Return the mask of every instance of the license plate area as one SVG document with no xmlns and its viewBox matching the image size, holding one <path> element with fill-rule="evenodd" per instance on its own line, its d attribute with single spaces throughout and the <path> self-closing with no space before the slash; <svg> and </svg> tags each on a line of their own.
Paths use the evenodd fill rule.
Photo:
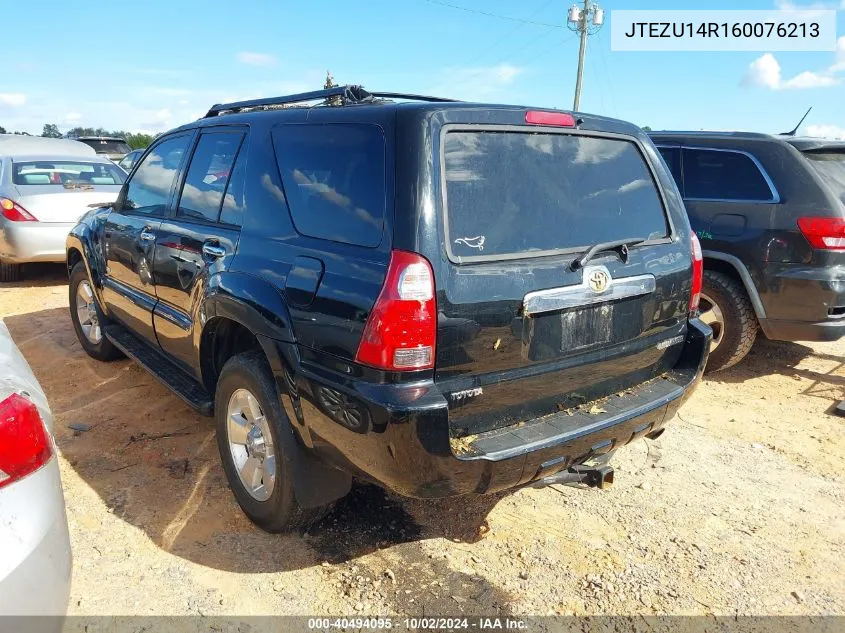
<svg viewBox="0 0 845 633">
<path fill-rule="evenodd" d="M 642 334 L 647 322 L 644 313 L 651 302 L 640 297 L 619 301 L 603 303 L 523 317 L 522 346 L 524 355 L 528 361 L 546 361 L 581 352 L 600 346 L 610 346 L 634 339 Z"/>
</svg>

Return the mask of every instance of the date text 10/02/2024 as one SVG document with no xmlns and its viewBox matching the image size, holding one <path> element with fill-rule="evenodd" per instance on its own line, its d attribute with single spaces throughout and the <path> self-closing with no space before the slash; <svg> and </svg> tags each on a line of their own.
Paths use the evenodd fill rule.
<svg viewBox="0 0 845 633">
<path fill-rule="evenodd" d="M 528 629 L 528 623 L 524 620 L 514 618 L 482 617 L 469 618 L 461 617 L 454 618 L 436 617 L 407 617 L 401 618 L 377 617 L 371 618 L 357 617 L 347 618 L 310 618 L 307 623 L 310 630 L 321 631 L 344 630 L 351 629 L 376 631 L 381 630 L 434 631 L 485 630 L 524 631 Z"/>
</svg>

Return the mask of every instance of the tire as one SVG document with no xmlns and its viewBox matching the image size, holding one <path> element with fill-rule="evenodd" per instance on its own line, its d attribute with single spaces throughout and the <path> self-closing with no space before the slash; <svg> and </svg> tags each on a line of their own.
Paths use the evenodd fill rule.
<svg viewBox="0 0 845 633">
<path fill-rule="evenodd" d="M 20 280 L 21 276 L 21 265 L 19 264 L 8 263 L 0 261 L 0 282 L 15 282 Z"/>
<path fill-rule="evenodd" d="M 760 328 L 751 303 L 744 288 L 741 283 L 722 273 L 713 271 L 705 271 L 701 302 L 701 316 L 714 330 L 714 338 L 709 359 L 705 371 L 709 373 L 724 370 L 737 364 L 750 352 Z M 721 312 L 721 319 L 717 318 Z"/>
<path fill-rule="evenodd" d="M 96 316 L 96 323 L 99 327 L 99 340 L 92 340 L 85 330 L 85 326 L 81 321 L 80 311 L 77 300 L 80 285 L 85 284 L 91 289 L 91 283 L 88 277 L 87 270 L 82 262 L 78 262 L 72 269 L 69 280 L 69 307 L 71 319 L 79 342 L 88 355 L 97 360 L 107 362 L 122 358 L 123 354 L 104 336 L 103 327 L 109 322 L 102 313 L 96 299 L 91 295 L 94 314 L 88 317 Z"/>
<path fill-rule="evenodd" d="M 289 447 L 296 446 L 296 439 L 288 418 L 281 407 L 277 391 L 268 363 L 261 351 L 250 351 L 235 356 L 226 362 L 218 380 L 215 396 L 216 433 L 221 461 L 231 489 L 242 510 L 252 522 L 267 532 L 276 533 L 306 528 L 321 518 L 329 506 L 314 508 L 303 508 L 297 502 L 294 491 L 292 466 L 290 460 Z M 268 482 L 269 468 L 255 467 L 257 474 L 251 481 L 261 483 L 250 492 L 244 482 L 239 471 L 251 459 L 266 464 L 266 460 L 254 456 L 271 450 L 275 463 L 273 483 Z M 230 417 L 241 419 L 245 422 L 243 428 L 251 429 L 245 436 L 254 435 L 256 427 L 260 430 L 258 444 L 247 445 L 230 444 Z M 258 402 L 260 415 L 247 417 L 245 406 L 243 414 L 230 415 L 230 404 L 237 410 L 244 392 L 248 392 Z M 268 431 L 272 439 L 272 447 L 267 448 L 265 435 Z M 236 458 L 241 462 L 241 468 L 235 463 Z"/>
</svg>

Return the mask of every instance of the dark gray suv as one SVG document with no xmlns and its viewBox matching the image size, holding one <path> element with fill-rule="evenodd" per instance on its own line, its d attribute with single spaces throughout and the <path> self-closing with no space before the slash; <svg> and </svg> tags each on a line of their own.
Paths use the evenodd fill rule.
<svg viewBox="0 0 845 633">
<path fill-rule="evenodd" d="M 692 227 L 700 239 L 705 259 L 705 277 L 701 303 L 702 317 L 715 329 L 708 371 L 727 368 L 745 358 L 760 329 L 771 340 L 833 341 L 845 335 L 845 142 L 750 133 L 702 132 L 657 132 L 650 134 L 674 176 L 682 194 Z"/>
</svg>

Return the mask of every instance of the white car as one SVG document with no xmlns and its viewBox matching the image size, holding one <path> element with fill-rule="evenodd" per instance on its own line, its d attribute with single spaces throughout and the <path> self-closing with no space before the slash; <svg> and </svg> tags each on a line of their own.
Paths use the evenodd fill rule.
<svg viewBox="0 0 845 633">
<path fill-rule="evenodd" d="M 53 418 L 45 396 L 30 368 L 11 338 L 5 324 L 0 320 L 0 616 L 19 615 L 65 615 L 68 604 L 71 576 L 71 554 L 68 527 L 55 443 L 52 434 Z"/>
<path fill-rule="evenodd" d="M 17 281 L 20 276 L 20 264 L 31 262 L 65 262 L 65 241 L 70 230 L 82 215 L 93 206 L 104 206 L 116 200 L 127 174 L 105 157 L 97 155 L 93 148 L 78 141 L 13 135 L 0 135 L 0 281 Z"/>
</svg>

